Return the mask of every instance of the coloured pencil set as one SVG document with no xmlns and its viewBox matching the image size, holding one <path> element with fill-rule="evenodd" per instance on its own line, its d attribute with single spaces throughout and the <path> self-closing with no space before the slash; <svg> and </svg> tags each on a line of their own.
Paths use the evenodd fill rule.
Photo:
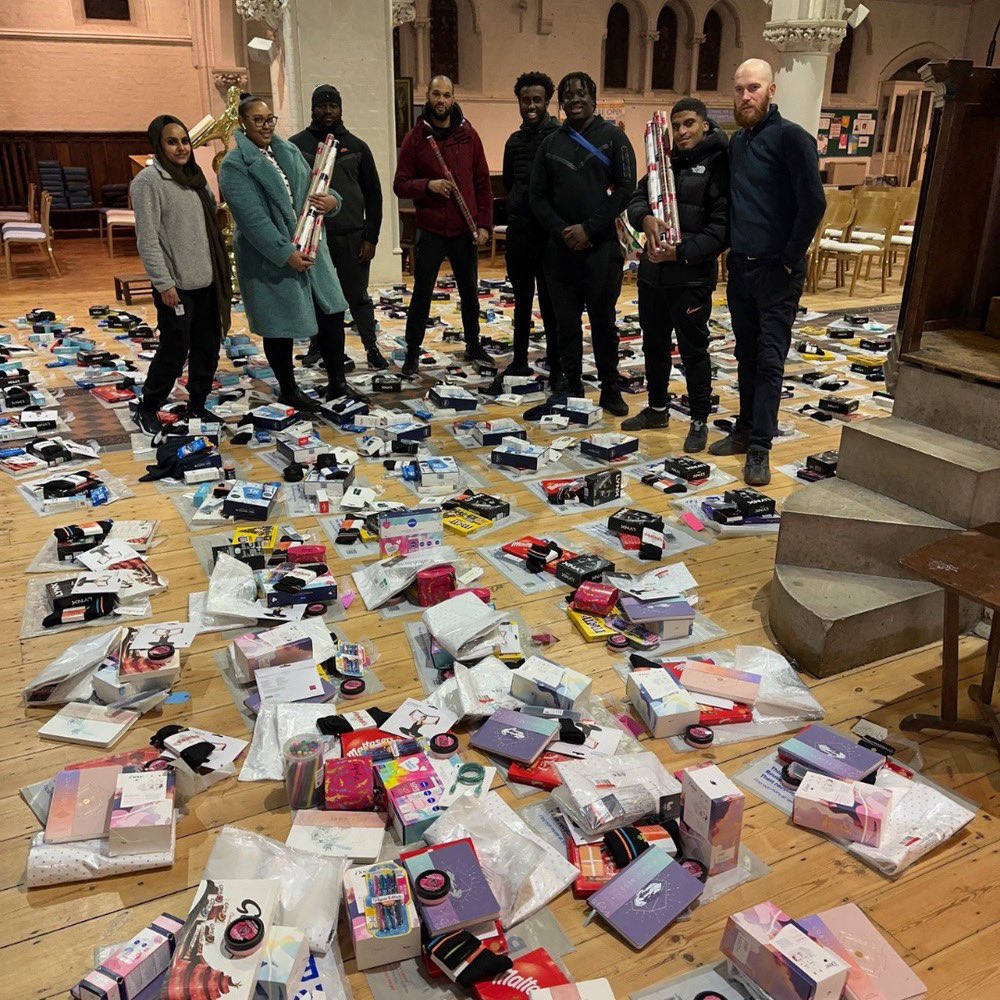
<svg viewBox="0 0 1000 1000">
<path fill-rule="evenodd" d="M 681 240 L 681 234 L 674 178 L 670 162 L 670 121 L 666 114 L 655 110 L 652 120 L 645 124 L 645 143 L 647 162 L 649 204 L 654 216 L 667 225 L 668 230 L 663 239 L 668 245 L 677 245 Z"/>
<path fill-rule="evenodd" d="M 303 735 L 290 738 L 283 746 L 284 776 L 289 805 L 292 810 L 317 808 L 321 805 L 323 797 L 324 758 L 325 744 L 319 736 Z"/>
<path fill-rule="evenodd" d="M 438 145 L 432 134 L 428 131 L 426 138 L 428 144 L 436 158 L 446 179 L 454 184 L 454 197 L 466 223 L 470 230 L 474 240 L 478 237 L 478 227 L 452 174 L 445 161 Z"/>
<path fill-rule="evenodd" d="M 312 261 L 316 259 L 323 230 L 324 214 L 310 204 L 307 197 L 294 232 L 292 243 L 305 259 Z M 323 142 L 318 146 L 308 192 L 308 196 L 327 193 L 330 186 L 337 155 L 339 144 L 332 134 L 328 134 Z"/>
<path fill-rule="evenodd" d="M 365 919 L 370 933 L 378 938 L 409 933 L 409 920 L 407 914 L 408 882 L 406 872 L 396 864 L 373 865 L 365 874 L 366 894 L 364 905 Z"/>
</svg>

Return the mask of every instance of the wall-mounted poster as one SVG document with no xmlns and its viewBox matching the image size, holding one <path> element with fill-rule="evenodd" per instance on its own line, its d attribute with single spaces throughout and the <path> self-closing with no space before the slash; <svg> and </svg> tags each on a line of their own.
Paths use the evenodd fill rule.
<svg viewBox="0 0 1000 1000">
<path fill-rule="evenodd" d="M 863 157 L 871 155 L 871 142 L 876 130 L 877 112 L 872 109 L 853 110 L 833 109 L 825 109 L 821 111 L 817 133 L 817 143 L 818 155 L 822 158 L 836 158 Z"/>
</svg>

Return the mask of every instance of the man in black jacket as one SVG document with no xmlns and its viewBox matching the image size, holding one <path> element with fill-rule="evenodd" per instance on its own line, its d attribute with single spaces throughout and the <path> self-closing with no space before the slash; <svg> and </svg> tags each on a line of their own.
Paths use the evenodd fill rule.
<svg viewBox="0 0 1000 1000">
<path fill-rule="evenodd" d="M 654 215 L 648 202 L 648 175 L 642 179 L 629 205 L 628 216 L 632 226 L 645 232 L 646 248 L 639 265 L 638 302 L 648 394 L 647 408 L 623 423 L 621 429 L 631 431 L 667 427 L 672 344 L 672 334 L 675 330 L 683 364 L 690 410 L 690 428 L 683 446 L 686 453 L 702 452 L 707 444 L 707 423 L 711 408 L 711 364 L 708 348 L 712 294 L 717 282 L 717 261 L 727 243 L 729 186 L 726 134 L 710 119 L 705 104 L 694 98 L 682 98 L 671 111 L 671 156 L 682 241 L 673 246 L 661 241 L 668 226 Z"/>
<path fill-rule="evenodd" d="M 319 146 L 331 132 L 339 144 L 331 186 L 342 198 L 342 208 L 338 214 L 326 217 L 324 235 L 353 319 L 366 351 L 370 369 L 384 370 L 390 366 L 377 347 L 374 307 L 368 292 L 371 261 L 375 255 L 382 219 L 382 190 L 374 158 L 368 145 L 347 130 L 342 121 L 342 100 L 339 91 L 331 85 L 321 85 L 314 90 L 312 97 L 312 124 L 288 140 L 304 152 L 311 165 Z"/>
<path fill-rule="evenodd" d="M 555 314 L 544 274 L 543 266 L 547 237 L 529 207 L 529 189 L 532 165 L 541 142 L 560 126 L 547 110 L 556 87 L 548 75 L 540 72 L 529 72 L 521 75 L 513 85 L 522 121 L 521 127 L 510 135 L 504 149 L 502 176 L 506 194 L 507 229 L 505 247 L 507 274 L 514 291 L 514 357 L 504 374 L 529 375 L 533 372 L 528 363 L 529 338 L 536 285 L 546 344 L 550 389 L 561 392 L 566 386 L 561 370 Z"/>
<path fill-rule="evenodd" d="M 615 306 L 621 289 L 623 257 L 616 237 L 615 220 L 627 205 L 636 183 L 635 154 L 624 131 L 595 114 L 597 86 L 588 74 L 574 71 L 559 82 L 558 98 L 567 119 L 563 126 L 544 139 L 533 164 L 530 187 L 530 208 L 549 237 L 545 266 L 546 279 L 555 310 L 567 395 L 582 396 L 582 312 L 586 308 L 590 321 L 593 347 L 601 385 L 600 405 L 612 415 L 627 416 L 628 410 L 618 387 L 618 337 L 615 322 Z"/>
<path fill-rule="evenodd" d="M 740 404 L 739 415 L 731 434 L 708 448 L 713 455 L 745 454 L 744 479 L 748 485 L 765 485 L 770 482 L 769 453 L 775 435 L 785 361 L 791 342 L 791 332 L 808 267 L 806 253 L 825 210 L 825 196 L 819 175 L 816 138 L 798 125 L 783 119 L 771 99 L 775 91 L 771 66 L 762 60 L 751 59 L 738 66 L 734 81 L 734 116 L 740 128 L 729 144 L 731 251 L 728 260 L 727 296 L 736 343 Z"/>
</svg>

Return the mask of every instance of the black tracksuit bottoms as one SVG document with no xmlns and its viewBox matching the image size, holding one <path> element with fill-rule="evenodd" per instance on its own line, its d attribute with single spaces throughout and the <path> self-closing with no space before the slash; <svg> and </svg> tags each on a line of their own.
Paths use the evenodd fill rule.
<svg viewBox="0 0 1000 1000">
<path fill-rule="evenodd" d="M 513 326 L 513 364 L 520 367 L 527 364 L 531 323 L 536 286 L 544 333 L 550 377 L 559 374 L 561 370 L 556 317 L 544 270 L 544 264 L 547 239 L 544 232 L 508 227 L 505 243 L 505 256 L 507 275 L 512 286 L 515 299 Z"/>
</svg>

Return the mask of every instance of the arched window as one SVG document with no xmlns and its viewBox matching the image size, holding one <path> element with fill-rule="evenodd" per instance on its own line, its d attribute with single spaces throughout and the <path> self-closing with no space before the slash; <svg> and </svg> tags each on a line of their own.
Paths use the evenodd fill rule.
<svg viewBox="0 0 1000 1000">
<path fill-rule="evenodd" d="M 456 0 L 431 0 L 429 13 L 430 17 L 430 54 L 432 75 L 446 75 L 456 86 L 460 83 L 459 76 L 458 17 Z"/>
<path fill-rule="evenodd" d="M 605 47 L 605 60 L 603 84 L 604 88 L 626 89 L 628 85 L 630 31 L 630 17 L 625 5 L 616 2 L 609 11 L 607 21 L 607 35 Z"/>
<path fill-rule="evenodd" d="M 831 94 L 849 94 L 850 74 L 851 62 L 853 50 L 854 33 L 853 29 L 848 28 L 839 48 L 835 55 L 832 74 L 831 89 Z"/>
<path fill-rule="evenodd" d="M 713 9 L 706 16 L 703 29 L 704 41 L 700 44 L 696 88 L 697 92 L 710 92 L 717 91 L 722 43 L 722 20 L 718 12 Z"/>
<path fill-rule="evenodd" d="M 658 16 L 656 29 L 659 36 L 653 47 L 652 86 L 654 90 L 674 90 L 675 66 L 678 27 L 676 14 L 672 8 L 665 5 Z"/>
</svg>

